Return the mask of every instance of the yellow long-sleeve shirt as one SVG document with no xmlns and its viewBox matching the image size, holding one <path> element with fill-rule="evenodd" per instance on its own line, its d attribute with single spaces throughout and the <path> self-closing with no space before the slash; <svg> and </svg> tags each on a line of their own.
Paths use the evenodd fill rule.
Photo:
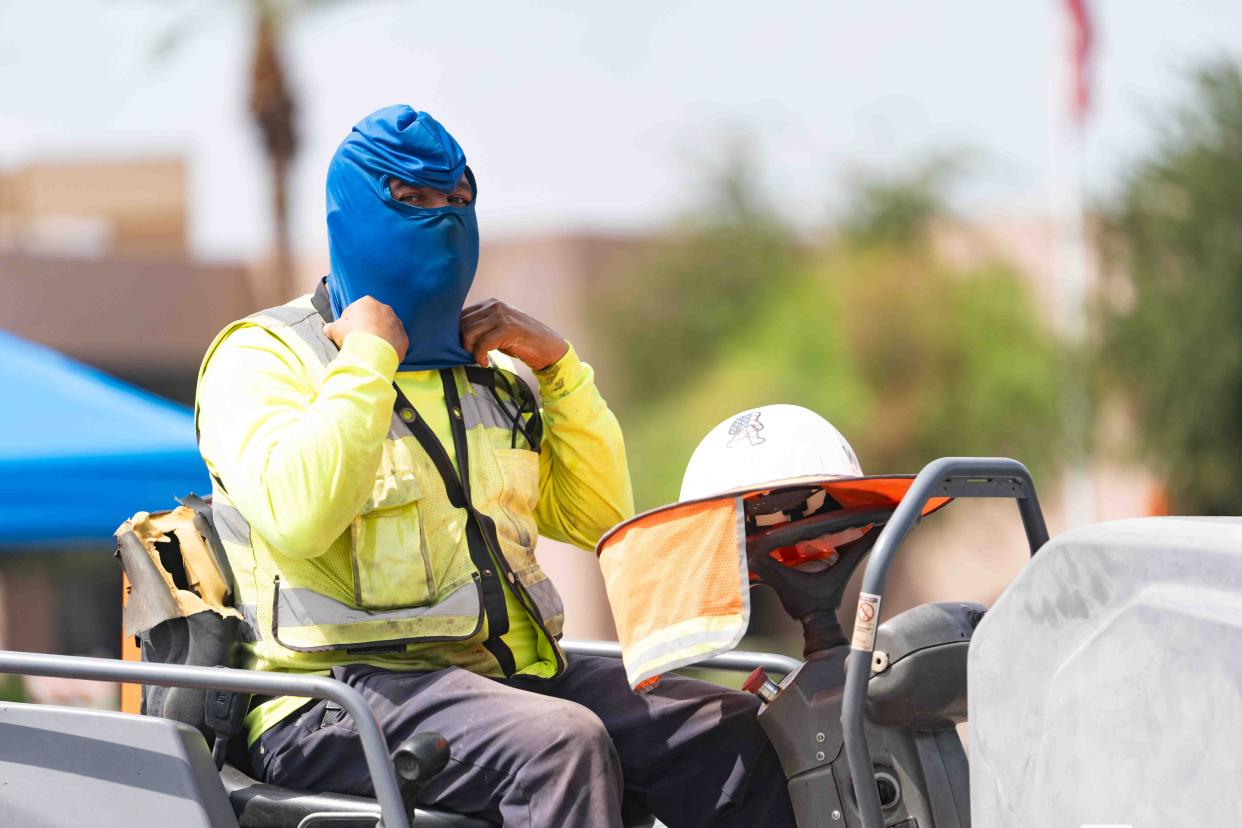
<svg viewBox="0 0 1242 828">
<path fill-rule="evenodd" d="M 394 380 L 453 457 L 451 427 L 437 371 L 397 372 L 397 354 L 387 342 L 363 332 L 350 333 L 317 389 L 306 385 L 296 354 L 262 327 L 242 327 L 230 334 L 217 348 L 200 383 L 198 399 L 201 452 L 211 472 L 224 482 L 234 503 L 256 532 L 287 556 L 311 558 L 322 554 L 349 526 L 370 493 L 395 399 Z M 572 347 L 561 360 L 538 374 L 545 434 L 540 455 L 540 495 L 534 517 L 542 535 L 590 549 L 605 529 L 633 514 L 632 493 L 620 427 L 595 386 L 591 367 L 580 361 Z M 249 668 L 321 673 L 339 664 L 364 663 L 396 670 L 425 670 L 463 664 L 484 674 L 499 674 L 499 665 L 456 658 L 451 642 L 408 647 L 405 652 L 363 657 L 332 653 L 298 653 L 276 665 L 250 649 Z M 547 676 L 556 670 L 552 648 L 506 584 L 510 631 L 503 636 L 520 673 Z M 256 708 L 247 719 L 250 740 L 306 703 L 302 698 L 278 698 Z"/>
</svg>

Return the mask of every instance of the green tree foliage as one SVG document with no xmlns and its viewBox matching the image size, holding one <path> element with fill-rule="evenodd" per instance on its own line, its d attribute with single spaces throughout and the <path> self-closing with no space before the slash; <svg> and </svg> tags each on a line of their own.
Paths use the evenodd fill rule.
<svg viewBox="0 0 1242 828">
<path fill-rule="evenodd" d="M 1194 101 L 1169 113 L 1159 146 L 1134 166 L 1108 215 L 1107 238 L 1111 269 L 1125 277 L 1111 292 L 1114 305 L 1102 314 L 1103 362 L 1107 387 L 1121 392 L 1138 419 L 1138 449 L 1145 461 L 1165 477 L 1171 507 L 1177 513 L 1239 513 L 1242 509 L 1242 490 L 1236 481 L 1242 464 L 1242 67 L 1222 61 L 1200 70 L 1193 79 Z"/>
<path fill-rule="evenodd" d="M 708 185 L 702 208 L 684 219 L 635 269 L 603 286 L 592 306 L 592 315 L 615 359 L 617 375 L 608 377 L 610 387 L 619 389 L 621 399 L 650 400 L 670 392 L 701 370 L 704 361 L 727 341 L 768 294 L 779 293 L 797 269 L 802 254 L 792 234 L 762 197 L 749 166 L 735 153 L 729 166 Z"/>
<path fill-rule="evenodd" d="M 720 354 L 692 379 L 660 400 L 629 408 L 634 417 L 627 421 L 637 494 L 646 506 L 675 499 L 683 469 L 696 443 L 711 426 L 742 409 L 776 401 L 802 405 L 825 415 L 851 439 L 867 472 L 912 472 L 933 457 L 951 454 L 1011 455 L 1024 459 L 1037 475 L 1052 469 L 1058 439 L 1059 406 L 1057 349 L 1037 319 L 1020 279 L 1002 264 L 965 272 L 889 252 L 845 250 L 827 251 L 794 280 L 783 296 L 760 301 Z"/>
<path fill-rule="evenodd" d="M 851 177 L 850 208 L 843 219 L 841 228 L 847 238 L 862 245 L 908 248 L 924 242 L 933 222 L 944 213 L 944 193 L 966 169 L 966 158 L 959 154 L 943 154 L 922 160 L 911 169 L 892 172 L 869 170 L 857 172 Z"/>
<path fill-rule="evenodd" d="M 775 402 L 799 404 L 820 412 L 850 437 L 867 472 L 913 472 L 932 457 L 948 454 L 1006 454 L 1024 459 L 1039 472 L 1051 469 L 1059 442 L 1058 352 L 1014 270 L 1000 263 L 966 270 L 941 262 L 921 240 L 939 209 L 925 208 L 896 222 L 891 211 L 870 209 L 883 203 L 910 203 L 891 179 L 883 184 L 884 197 L 859 196 L 847 237 L 835 243 L 798 252 L 789 231 L 768 229 L 761 238 L 768 247 L 753 248 L 754 240 L 728 221 L 658 253 L 626 284 L 660 284 L 666 293 L 696 297 L 659 315 L 625 320 L 637 303 L 612 311 L 612 363 L 621 363 L 630 391 L 616 402 L 626 431 L 638 500 L 645 507 L 675 499 L 687 460 L 702 435 L 716 423 L 744 408 Z M 923 189 L 927 171 L 920 169 L 910 187 Z M 880 225 L 892 230 L 900 223 L 900 232 L 872 233 Z M 688 338 L 682 324 L 695 325 L 695 335 Z M 879 217 L 873 228 L 862 218 L 868 214 Z M 629 358 L 637 344 L 640 359 Z"/>
</svg>

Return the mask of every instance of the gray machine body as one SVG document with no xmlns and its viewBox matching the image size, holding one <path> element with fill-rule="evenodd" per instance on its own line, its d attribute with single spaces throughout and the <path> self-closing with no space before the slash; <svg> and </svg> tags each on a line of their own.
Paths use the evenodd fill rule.
<svg viewBox="0 0 1242 828">
<path fill-rule="evenodd" d="M 948 602 L 919 605 L 904 612 L 882 625 L 878 631 L 872 662 L 872 674 L 867 691 L 867 719 L 872 724 L 924 730 L 951 729 L 967 719 L 967 657 L 973 631 L 987 610 L 980 603 Z"/>
<path fill-rule="evenodd" d="M 1242 765 L 1238 726 L 1242 713 L 1242 518 L 1145 518 L 1093 525 L 1063 534 L 1045 546 L 985 616 L 974 636 L 968 659 L 972 817 L 975 828 L 1079 828 L 1084 825 L 1135 826 L 1242 825 L 1242 798 L 1236 793 Z"/>
<path fill-rule="evenodd" d="M 866 724 L 873 771 L 881 788 L 881 804 L 885 825 L 895 828 L 970 828 L 968 762 L 954 725 L 966 716 L 966 653 L 974 628 L 985 608 L 976 604 L 948 603 L 923 605 L 901 613 L 879 627 L 876 651 L 887 654 L 883 669 L 871 679 L 868 707 L 881 714 Z M 847 645 L 818 654 L 781 682 L 780 693 L 760 711 L 759 720 L 782 761 L 799 824 L 808 828 L 852 828 L 863 823 L 854 794 L 840 723 Z"/>
<path fill-rule="evenodd" d="M 165 719 L 138 717 L 122 713 L 0 702 L 0 824 L 28 828 L 78 827 L 123 828 L 150 825 L 155 814 L 160 824 L 185 828 L 236 828 L 238 823 L 201 734 L 188 726 Z"/>
</svg>

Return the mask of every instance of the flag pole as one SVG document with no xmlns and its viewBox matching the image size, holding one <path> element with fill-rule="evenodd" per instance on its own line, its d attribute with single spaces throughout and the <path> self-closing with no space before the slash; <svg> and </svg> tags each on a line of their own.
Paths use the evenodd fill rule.
<svg viewBox="0 0 1242 828">
<path fill-rule="evenodd" d="M 1059 129 L 1060 119 L 1052 119 L 1060 140 L 1054 141 L 1064 162 L 1059 174 L 1061 197 L 1058 212 L 1060 225 L 1058 267 L 1060 331 L 1064 343 L 1076 360 L 1088 340 L 1087 298 L 1092 282 L 1092 263 L 1088 243 L 1086 195 L 1086 126 L 1090 101 L 1089 70 L 1093 33 L 1086 0 L 1065 0 L 1066 45 L 1069 56 L 1069 82 L 1060 86 L 1070 96 L 1069 122 Z M 1063 514 L 1066 527 L 1072 528 L 1093 522 L 1096 518 L 1096 502 L 1089 455 L 1092 418 L 1086 372 L 1073 364 L 1065 379 L 1063 413 L 1068 460 L 1063 488 Z"/>
</svg>

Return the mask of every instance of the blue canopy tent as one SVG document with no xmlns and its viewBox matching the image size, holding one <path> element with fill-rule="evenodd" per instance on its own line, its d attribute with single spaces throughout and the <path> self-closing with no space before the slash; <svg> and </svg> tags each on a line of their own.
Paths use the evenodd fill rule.
<svg viewBox="0 0 1242 828">
<path fill-rule="evenodd" d="M 56 352 L 0 331 L 0 547 L 111 541 L 113 530 L 136 510 L 175 507 L 174 497 L 192 491 L 209 490 L 208 474 L 196 448 L 191 411 L 72 360 Z"/>
</svg>

